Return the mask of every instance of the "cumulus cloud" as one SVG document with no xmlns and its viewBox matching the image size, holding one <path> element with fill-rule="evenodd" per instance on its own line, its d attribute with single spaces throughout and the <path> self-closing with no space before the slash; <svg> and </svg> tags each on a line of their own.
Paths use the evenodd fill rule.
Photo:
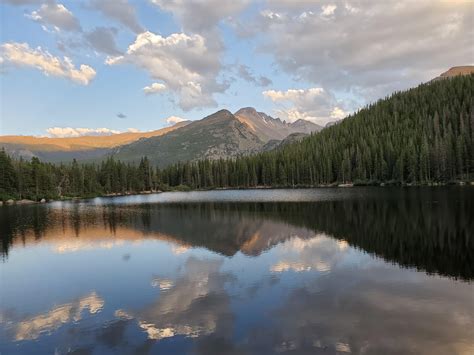
<svg viewBox="0 0 474 355">
<path fill-rule="evenodd" d="M 180 43 L 175 44 L 176 48 L 186 49 L 189 54 L 178 54 L 186 57 L 180 65 L 184 65 L 185 73 L 175 72 L 180 83 L 178 87 L 165 80 L 166 85 L 178 96 L 178 105 L 184 110 L 205 107 L 213 107 L 217 105 L 213 97 L 214 93 L 225 91 L 229 85 L 229 81 L 224 79 L 220 84 L 216 79 L 222 68 L 220 61 L 225 49 L 218 26 L 222 23 L 229 23 L 249 4 L 249 0 L 226 1 L 214 0 L 203 1 L 199 0 L 150 0 L 150 2 L 158 7 L 163 11 L 171 13 L 184 32 L 171 35 L 167 39 L 181 37 Z M 188 57 L 192 52 L 200 52 L 201 56 L 196 56 L 190 61 Z M 169 48 L 168 52 L 175 52 L 173 48 Z M 189 73 L 193 73 L 193 78 L 189 78 Z M 174 53 L 171 62 L 176 60 Z M 262 83 L 269 81 L 262 78 Z M 183 36 L 189 37 L 184 41 Z M 198 62 L 194 65 L 192 61 Z"/>
<path fill-rule="evenodd" d="M 323 125 L 329 122 L 343 118 L 348 114 L 343 110 L 333 94 L 321 88 L 310 88 L 308 89 L 291 89 L 284 91 L 269 90 L 262 92 L 263 96 L 280 105 L 280 107 L 274 111 L 278 116 L 291 122 L 301 119 L 309 120 L 315 123 Z"/>
<path fill-rule="evenodd" d="M 61 30 L 70 31 L 80 31 L 81 27 L 78 19 L 74 16 L 72 12 L 67 9 L 64 5 L 55 3 L 54 1 L 50 1 L 45 3 L 37 10 L 28 15 L 27 16 L 33 20 L 42 24 L 45 26 L 51 26 L 57 31 Z"/>
<path fill-rule="evenodd" d="M 258 48 L 274 56 L 277 64 L 288 74 L 331 90 L 345 91 L 360 96 L 361 101 L 371 101 L 397 90 L 407 88 L 435 77 L 452 66 L 473 63 L 474 14 L 471 1 L 461 1 L 454 4 L 448 1 L 372 1 L 347 4 L 332 1 L 312 2 L 276 0 L 268 3 L 252 24 L 247 24 L 247 29 L 254 29 L 253 34 L 264 38 Z"/>
<path fill-rule="evenodd" d="M 150 2 L 165 11 L 170 12 L 176 17 L 183 26 L 185 30 L 198 33 L 211 30 L 222 20 L 229 17 L 237 14 L 245 8 L 249 2 L 248 0 L 225 1 L 217 0 L 199 1 L 201 0 L 150 0 Z"/>
<path fill-rule="evenodd" d="M 74 64 L 70 58 L 66 57 L 62 59 L 54 56 L 47 51 L 39 47 L 35 49 L 29 47 L 28 43 L 21 43 L 11 42 L 0 45 L 0 50 L 2 61 L 9 64 L 20 67 L 32 67 L 41 71 L 46 75 L 56 76 L 65 78 L 82 85 L 88 85 L 95 76 L 96 72 L 92 67 L 82 64 L 79 68 L 75 68 Z"/>
<path fill-rule="evenodd" d="M 127 27 L 135 33 L 139 33 L 143 32 L 143 28 L 139 23 L 136 14 L 135 8 L 129 4 L 127 0 L 116 0 L 110 1 L 96 0 L 92 0 L 90 4 L 92 8 L 98 10 L 105 16 L 117 21 Z"/>
<path fill-rule="evenodd" d="M 188 35 L 184 33 L 176 33 L 165 37 L 148 31 L 138 35 L 135 41 L 122 56 L 107 58 L 106 64 L 113 65 L 127 63 L 132 64 L 147 71 L 152 79 L 161 81 L 168 88 L 176 94 L 179 106 L 185 111 L 198 107 L 217 106 L 213 96 L 214 92 L 222 92 L 228 87 L 216 81 L 221 67 L 219 50 L 208 47 L 206 39 L 198 34 Z"/>
<path fill-rule="evenodd" d="M 186 119 L 176 116 L 169 116 L 166 120 L 167 123 L 171 125 L 174 125 L 181 122 L 187 121 Z"/>
<path fill-rule="evenodd" d="M 161 83 L 153 83 L 149 86 L 147 86 L 143 88 L 144 93 L 148 95 L 153 94 L 155 94 L 163 91 L 166 90 L 166 85 L 165 85 Z"/>
<path fill-rule="evenodd" d="M 258 77 L 254 75 L 249 67 L 245 65 L 239 65 L 238 68 L 238 75 L 243 79 L 249 82 L 259 86 L 267 86 L 272 84 L 272 80 L 264 76 L 258 76 Z"/>
<path fill-rule="evenodd" d="M 84 136 L 107 136 L 115 134 L 124 133 L 124 132 L 107 128 L 83 128 L 61 127 L 51 127 L 46 130 L 49 136 L 55 138 L 77 137 Z M 128 128 L 126 132 L 139 132 L 139 130 L 135 128 Z"/>
<path fill-rule="evenodd" d="M 115 37 L 117 34 L 117 29 L 112 27 L 96 27 L 91 31 L 84 34 L 84 38 L 86 42 L 90 47 L 99 52 L 114 56 L 120 55 L 121 53 L 116 44 Z"/>
<path fill-rule="evenodd" d="M 332 16 L 337 8 L 337 6 L 332 4 L 327 4 L 329 5 L 323 5 L 322 7 L 321 16 L 326 17 Z"/>
</svg>

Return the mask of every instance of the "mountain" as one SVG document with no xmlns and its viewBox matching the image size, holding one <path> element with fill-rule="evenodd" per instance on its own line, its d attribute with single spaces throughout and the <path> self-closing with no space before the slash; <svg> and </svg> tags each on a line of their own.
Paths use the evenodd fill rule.
<svg viewBox="0 0 474 355">
<path fill-rule="evenodd" d="M 268 150 L 281 145 L 286 138 L 295 134 L 304 135 L 321 130 L 320 126 L 305 120 L 299 120 L 293 123 L 287 123 L 277 118 L 273 118 L 262 112 L 258 112 L 253 108 L 247 107 L 239 110 L 234 114 L 227 110 L 221 110 L 201 120 L 195 121 L 186 126 L 162 136 L 145 139 L 116 148 L 112 154 L 115 158 L 125 161 L 138 161 L 142 156 L 147 156 L 152 164 L 162 167 L 175 163 L 203 159 L 215 159 L 241 156 Z"/>
<path fill-rule="evenodd" d="M 403 92 L 399 92 L 368 106 L 349 116 L 339 123 L 329 127 L 299 142 L 253 156 L 223 163 L 186 165 L 178 171 L 174 166 L 161 172 L 160 179 L 170 185 L 187 185 L 191 188 L 221 188 L 267 186 L 277 187 L 300 186 L 315 186 L 344 183 L 365 184 L 431 184 L 463 182 L 472 182 L 474 178 L 474 103 L 472 94 L 474 89 L 474 74 L 453 76 L 450 80 L 436 80 Z M 203 180 L 201 176 L 213 176 L 213 179 Z M 188 177 L 182 173 L 192 171 Z"/>
<path fill-rule="evenodd" d="M 139 161 L 141 157 L 147 156 L 152 164 L 162 167 L 174 163 L 202 159 L 215 159 L 233 157 L 257 152 L 263 147 L 264 143 L 247 124 L 242 122 L 228 110 L 221 110 L 202 119 L 175 130 L 165 135 L 143 139 L 130 144 L 119 147 L 112 153 L 112 157 L 125 161 Z"/>
<path fill-rule="evenodd" d="M 269 116 L 262 112 L 257 112 L 252 106 L 240 109 L 234 113 L 235 117 L 241 122 L 246 124 L 254 134 L 256 134 L 265 144 L 271 140 L 282 140 L 293 133 L 304 133 L 308 134 L 320 131 L 323 127 L 320 126 L 309 121 L 300 119 L 292 123 L 288 123 L 279 119 Z"/>
<path fill-rule="evenodd" d="M 15 157 L 21 156 L 27 158 L 36 157 L 49 162 L 66 162 L 74 159 L 84 161 L 100 161 L 109 155 L 125 161 L 139 161 L 145 154 L 155 165 L 164 166 L 181 161 L 224 158 L 250 154 L 269 149 L 273 145 L 278 147 L 285 138 L 294 134 L 308 134 L 319 131 L 323 128 L 309 121 L 299 120 L 293 123 L 288 123 L 277 118 L 273 118 L 262 112 L 257 112 L 254 108 L 248 107 L 239 110 L 234 114 L 226 110 L 219 111 L 201 120 L 181 122 L 173 126 L 150 132 L 126 133 L 104 136 L 87 136 L 68 138 L 55 138 L 24 136 L 0 136 L 0 146 L 4 147 L 9 154 Z M 268 142 L 274 142 L 265 147 Z"/>
<path fill-rule="evenodd" d="M 267 142 L 262 149 L 262 151 L 268 151 L 283 147 L 289 144 L 296 142 L 298 142 L 309 136 L 309 134 L 305 133 L 293 133 L 288 136 L 282 140 L 276 140 L 274 139 Z"/>
<path fill-rule="evenodd" d="M 456 67 L 451 67 L 450 69 L 434 79 L 432 80 L 438 80 L 443 79 L 450 78 L 461 75 L 468 75 L 474 73 L 474 66 L 454 66 Z"/>
<path fill-rule="evenodd" d="M 339 119 L 339 120 L 328 122 L 325 126 L 325 128 L 327 128 L 337 124 L 341 122 L 342 122 L 343 119 Z"/>
<path fill-rule="evenodd" d="M 116 134 L 105 136 L 87 136 L 60 138 L 41 137 L 29 136 L 0 136 L 0 147 L 4 147 L 7 152 L 13 156 L 26 158 L 37 157 L 42 160 L 51 162 L 70 161 L 74 158 L 78 160 L 87 160 L 99 158 L 110 152 L 111 148 L 126 144 L 145 138 L 164 135 L 174 130 L 187 125 L 189 121 L 180 122 L 172 126 L 148 132 L 131 132 Z"/>
</svg>

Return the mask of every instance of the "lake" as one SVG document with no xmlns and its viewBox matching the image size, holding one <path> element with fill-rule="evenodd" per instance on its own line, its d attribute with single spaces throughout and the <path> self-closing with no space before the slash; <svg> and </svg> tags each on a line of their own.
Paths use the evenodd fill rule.
<svg viewBox="0 0 474 355">
<path fill-rule="evenodd" d="M 474 187 L 461 186 L 436 188 L 359 188 L 280 190 L 240 190 L 158 194 L 60 202 L 37 205 L 0 207 L 1 258 L 0 269 L 0 354 L 7 354 L 326 354 L 474 354 Z"/>
</svg>

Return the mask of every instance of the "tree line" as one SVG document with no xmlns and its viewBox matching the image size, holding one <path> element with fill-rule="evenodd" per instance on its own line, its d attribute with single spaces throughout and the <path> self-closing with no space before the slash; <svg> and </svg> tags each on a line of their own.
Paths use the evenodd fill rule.
<svg viewBox="0 0 474 355">
<path fill-rule="evenodd" d="M 75 160 L 69 164 L 55 164 L 42 162 L 34 156 L 31 160 L 14 160 L 2 149 L 0 153 L 0 199 L 4 201 L 10 199 L 29 199 L 33 200 L 48 199 L 54 199 L 62 197 L 91 197 L 109 194 L 123 194 L 158 190 L 161 186 L 159 170 L 152 167 L 146 157 L 141 159 L 140 164 L 128 164 L 109 158 L 99 164 L 80 164 Z"/>
<path fill-rule="evenodd" d="M 290 144 L 276 150 L 230 160 L 203 161 L 180 163 L 168 167 L 161 172 L 162 181 L 171 186 L 184 185 L 194 188 L 273 186 L 280 187 L 315 186 L 339 183 L 374 184 L 384 183 L 401 184 L 415 184 L 446 183 L 457 180 L 471 181 L 473 177 L 474 163 L 474 74 L 424 84 L 404 92 L 398 92 L 367 107 L 348 117 L 341 122 L 309 137 L 298 143 Z"/>
<path fill-rule="evenodd" d="M 99 164 L 80 164 L 75 160 L 69 164 L 54 164 L 42 162 L 37 158 L 16 160 L 11 158 L 4 150 L 0 151 L 0 198 L 4 200 L 10 198 L 49 199 L 67 196 L 85 197 L 107 194 L 162 190 L 179 187 L 190 189 L 222 188 L 318 186 L 341 183 L 370 184 L 416 184 L 447 183 L 453 181 L 472 181 L 474 172 L 474 74 L 427 83 L 404 92 L 398 92 L 362 109 L 336 124 L 306 138 L 302 142 L 293 143 L 272 151 L 233 159 L 207 160 L 180 162 L 161 169 L 152 166 L 146 156 L 137 164 L 124 163 L 109 157 Z"/>
</svg>

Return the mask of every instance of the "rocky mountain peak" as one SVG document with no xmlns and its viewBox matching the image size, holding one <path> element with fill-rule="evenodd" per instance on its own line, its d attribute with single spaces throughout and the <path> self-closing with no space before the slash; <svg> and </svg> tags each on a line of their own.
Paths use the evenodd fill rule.
<svg viewBox="0 0 474 355">
<path fill-rule="evenodd" d="M 233 114 L 235 115 L 246 114 L 258 114 L 257 110 L 253 107 L 244 107 L 242 108 L 241 108 L 237 111 Z"/>
</svg>

